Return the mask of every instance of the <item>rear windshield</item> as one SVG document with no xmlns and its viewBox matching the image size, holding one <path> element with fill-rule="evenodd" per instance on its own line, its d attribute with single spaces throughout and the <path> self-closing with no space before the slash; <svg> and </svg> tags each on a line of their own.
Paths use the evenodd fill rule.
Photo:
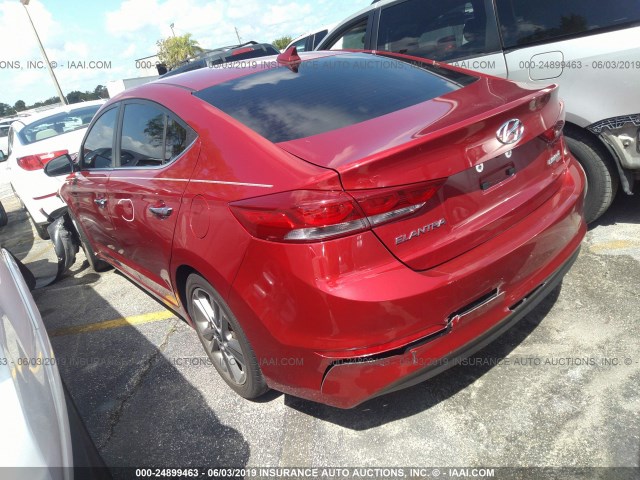
<svg viewBox="0 0 640 480">
<path fill-rule="evenodd" d="M 196 96 L 226 113 L 274 143 L 306 137 L 349 126 L 372 119 L 427 101 L 458 89 L 464 84 L 475 81 L 477 77 L 463 76 L 454 72 L 418 62 L 411 63 L 392 58 L 363 53 L 320 58 L 302 62 L 298 68 L 279 67 L 221 83 L 195 93 Z"/>
<path fill-rule="evenodd" d="M 23 144 L 30 144 L 76 130 L 87 127 L 95 114 L 102 105 L 94 105 L 75 109 L 70 112 L 64 112 L 47 117 L 30 124 L 21 130 L 18 134 L 21 138 Z"/>
</svg>

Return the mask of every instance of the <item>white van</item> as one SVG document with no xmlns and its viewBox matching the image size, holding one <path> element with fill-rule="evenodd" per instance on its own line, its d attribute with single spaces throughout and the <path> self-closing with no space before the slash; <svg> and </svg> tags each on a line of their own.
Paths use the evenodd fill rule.
<svg viewBox="0 0 640 480">
<path fill-rule="evenodd" d="M 589 183 L 584 215 L 588 222 L 594 221 L 609 208 L 619 186 L 628 194 L 632 194 L 634 183 L 640 176 L 640 0 L 617 0 L 610 2 L 592 0 L 380 0 L 340 23 L 319 43 L 318 50 L 337 49 L 386 50 L 440 61 L 517 81 L 560 85 L 567 111 L 565 134 L 570 148 L 585 170 Z"/>
</svg>

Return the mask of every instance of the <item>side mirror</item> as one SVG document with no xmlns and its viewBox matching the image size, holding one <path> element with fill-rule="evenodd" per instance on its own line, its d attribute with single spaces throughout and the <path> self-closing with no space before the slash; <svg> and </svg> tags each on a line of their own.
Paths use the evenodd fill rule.
<svg viewBox="0 0 640 480">
<path fill-rule="evenodd" d="M 66 176 L 77 170 L 76 166 L 68 154 L 63 155 L 53 159 L 47 163 L 44 169 L 45 174 L 50 177 Z"/>
<path fill-rule="evenodd" d="M 2 150 L 0 150 L 0 163 L 3 162 L 5 162 L 7 159 L 8 158 Z"/>
</svg>

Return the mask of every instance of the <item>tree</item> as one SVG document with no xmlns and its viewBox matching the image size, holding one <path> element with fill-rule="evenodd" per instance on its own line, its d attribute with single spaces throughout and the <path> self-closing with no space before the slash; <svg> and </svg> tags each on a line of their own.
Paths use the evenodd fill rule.
<svg viewBox="0 0 640 480">
<path fill-rule="evenodd" d="M 86 99 L 83 93 L 79 91 L 73 91 L 68 93 L 67 93 L 66 97 L 69 104 L 79 103 L 80 102 Z"/>
<path fill-rule="evenodd" d="M 24 101 L 22 100 L 17 100 L 14 105 L 14 109 L 17 111 L 22 111 L 26 109 L 26 105 Z"/>
<path fill-rule="evenodd" d="M 204 51 L 199 45 L 197 41 L 191 38 L 191 34 L 188 33 L 181 36 L 171 37 L 157 41 L 159 61 L 170 69 L 174 68 L 190 58 Z"/>
<path fill-rule="evenodd" d="M 292 36 L 283 36 L 273 41 L 272 42 L 272 46 L 273 45 L 279 50 L 283 51 L 292 40 Z"/>
<path fill-rule="evenodd" d="M 109 95 L 107 89 L 104 85 L 97 85 L 94 90 L 94 94 L 96 95 L 97 99 L 105 98 L 109 98 Z"/>
<path fill-rule="evenodd" d="M 0 117 L 7 116 L 12 109 L 12 107 L 8 104 L 7 104 L 0 102 Z"/>
</svg>

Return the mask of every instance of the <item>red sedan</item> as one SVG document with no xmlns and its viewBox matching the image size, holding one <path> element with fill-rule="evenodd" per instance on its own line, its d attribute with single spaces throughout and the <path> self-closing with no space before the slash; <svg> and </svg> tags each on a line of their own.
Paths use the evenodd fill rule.
<svg viewBox="0 0 640 480">
<path fill-rule="evenodd" d="M 371 52 L 315 52 L 298 57 L 293 49 L 276 58 L 177 75 L 125 92 L 107 103 L 97 114 L 85 137 L 77 163 L 60 191 L 92 267 L 114 266 L 192 324 L 217 370 L 231 388 L 246 398 L 256 398 L 269 388 L 348 409 L 370 398 L 421 382 L 485 345 L 519 320 L 559 283 L 575 259 L 586 228 L 583 219 L 584 173 L 567 149 L 562 133 L 564 114 L 557 87 L 535 88 L 417 58 Z M 50 162 L 48 174 L 65 171 L 60 161 Z"/>
</svg>

